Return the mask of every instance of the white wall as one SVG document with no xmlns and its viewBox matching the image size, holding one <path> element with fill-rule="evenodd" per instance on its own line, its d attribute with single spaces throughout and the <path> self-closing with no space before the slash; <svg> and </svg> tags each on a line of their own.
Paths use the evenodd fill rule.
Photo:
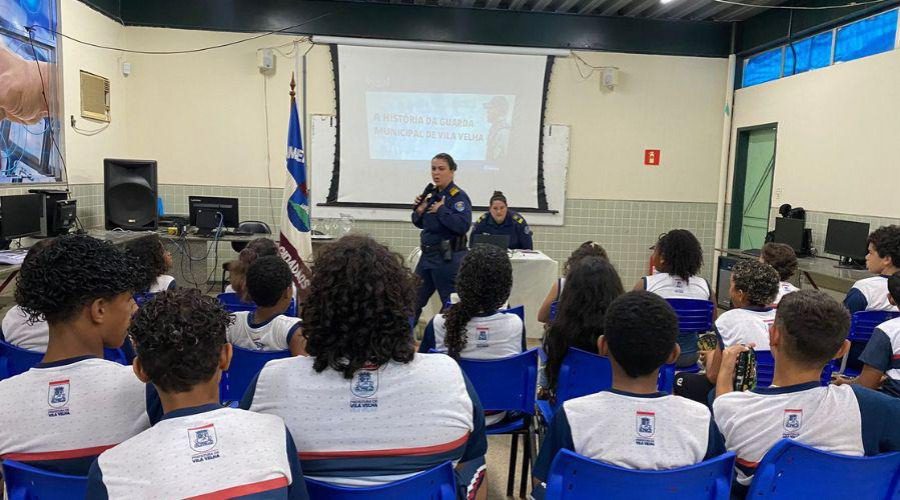
<svg viewBox="0 0 900 500">
<path fill-rule="evenodd" d="M 885 53 L 739 90 L 735 94 L 734 113 L 734 129 L 773 122 L 778 122 L 773 207 L 787 202 L 814 211 L 889 217 L 897 217 L 900 212 L 897 205 L 897 157 L 894 148 L 900 123 L 900 50 Z M 732 169 L 734 155 L 732 144 Z"/>
</svg>

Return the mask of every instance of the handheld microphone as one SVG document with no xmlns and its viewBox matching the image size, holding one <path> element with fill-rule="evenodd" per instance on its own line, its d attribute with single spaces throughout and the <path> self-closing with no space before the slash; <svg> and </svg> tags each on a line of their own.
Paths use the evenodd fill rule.
<svg viewBox="0 0 900 500">
<path fill-rule="evenodd" d="M 434 192 L 435 188 L 434 184 L 429 182 L 421 194 L 422 201 L 425 201 L 428 195 Z"/>
</svg>

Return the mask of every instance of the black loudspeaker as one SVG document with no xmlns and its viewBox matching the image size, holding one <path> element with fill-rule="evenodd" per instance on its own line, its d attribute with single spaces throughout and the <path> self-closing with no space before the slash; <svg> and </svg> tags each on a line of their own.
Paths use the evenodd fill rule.
<svg viewBox="0 0 900 500">
<path fill-rule="evenodd" d="M 107 230 L 119 228 L 127 230 L 156 230 L 158 222 L 158 209 L 157 162 L 152 160 L 132 160 L 104 159 L 104 190 L 105 226 Z"/>
</svg>

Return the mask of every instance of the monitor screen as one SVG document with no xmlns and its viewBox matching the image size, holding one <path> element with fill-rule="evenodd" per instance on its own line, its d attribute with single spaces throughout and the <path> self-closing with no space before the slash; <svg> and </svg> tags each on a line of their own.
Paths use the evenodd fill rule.
<svg viewBox="0 0 900 500">
<path fill-rule="evenodd" d="M 805 227 L 805 219 L 776 218 L 775 223 L 775 227 L 774 242 L 790 245 L 798 255 L 803 251 L 803 239 Z"/>
<path fill-rule="evenodd" d="M 835 219 L 828 220 L 824 249 L 825 253 L 856 259 L 864 260 L 868 251 L 868 246 L 867 242 L 869 233 L 870 225 L 866 223 L 857 222 Z"/>
<path fill-rule="evenodd" d="M 239 204 L 237 198 L 214 197 L 204 196 L 189 196 L 189 225 L 198 227 L 197 218 L 198 211 L 212 211 L 221 213 L 223 227 L 236 228 L 239 224 Z"/>
<path fill-rule="evenodd" d="M 39 194 L 0 196 L 0 238 L 11 239 L 41 234 L 42 207 L 43 197 Z"/>
</svg>

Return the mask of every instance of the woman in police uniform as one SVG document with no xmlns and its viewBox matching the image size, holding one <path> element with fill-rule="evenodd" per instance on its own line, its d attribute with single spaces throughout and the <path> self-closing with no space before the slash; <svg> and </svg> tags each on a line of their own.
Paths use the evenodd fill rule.
<svg viewBox="0 0 900 500">
<path fill-rule="evenodd" d="M 482 215 L 478 220 L 472 232 L 473 236 L 477 234 L 504 235 L 509 235 L 508 249 L 533 249 L 532 232 L 526 221 L 519 213 L 508 210 L 507 200 L 501 191 L 495 191 L 490 200 L 490 212 Z"/>
<path fill-rule="evenodd" d="M 412 221 L 415 226 L 421 229 L 420 242 L 422 253 L 415 271 L 422 281 L 418 292 L 415 321 L 436 289 L 439 293 L 442 304 L 449 302 L 451 292 L 455 291 L 454 285 L 456 274 L 467 247 L 466 236 L 471 225 L 471 203 L 466 193 L 453 183 L 457 164 L 449 154 L 439 153 L 431 161 L 431 172 L 434 188 L 415 198 Z"/>
</svg>

